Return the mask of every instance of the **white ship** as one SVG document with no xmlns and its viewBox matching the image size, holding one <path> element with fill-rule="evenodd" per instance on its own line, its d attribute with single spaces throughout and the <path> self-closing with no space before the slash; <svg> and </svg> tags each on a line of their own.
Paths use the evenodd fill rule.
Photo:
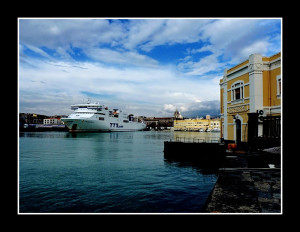
<svg viewBox="0 0 300 232">
<path fill-rule="evenodd" d="M 133 113 L 128 115 L 117 109 L 111 110 L 104 106 L 97 103 L 91 103 L 89 100 L 87 103 L 81 104 L 76 104 L 71 106 L 71 109 L 75 111 L 66 118 L 61 118 L 61 119 L 71 132 L 84 132 L 121 131 L 137 131 L 145 129 L 146 125 L 143 121 L 139 121 L 133 117 Z"/>
</svg>

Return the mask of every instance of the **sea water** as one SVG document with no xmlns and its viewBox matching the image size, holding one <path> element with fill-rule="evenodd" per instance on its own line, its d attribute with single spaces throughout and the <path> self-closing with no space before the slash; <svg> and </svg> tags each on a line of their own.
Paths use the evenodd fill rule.
<svg viewBox="0 0 300 232">
<path fill-rule="evenodd" d="M 196 166 L 192 163 L 164 159 L 164 141 L 174 140 L 178 137 L 203 138 L 219 138 L 219 133 L 196 132 L 148 131 L 100 133 L 81 133 L 55 132 L 29 132 L 19 133 L 18 182 L 18 203 L 19 213 L 200 213 L 203 206 L 217 179 L 217 171 Z"/>
</svg>

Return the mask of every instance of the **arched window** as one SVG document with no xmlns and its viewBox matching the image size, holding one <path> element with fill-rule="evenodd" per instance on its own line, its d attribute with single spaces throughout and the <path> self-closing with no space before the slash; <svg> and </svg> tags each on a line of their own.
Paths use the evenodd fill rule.
<svg viewBox="0 0 300 232">
<path fill-rule="evenodd" d="M 234 83 L 231 87 L 231 100 L 234 101 L 239 100 L 244 98 L 244 85 L 243 81 L 241 81 Z"/>
</svg>

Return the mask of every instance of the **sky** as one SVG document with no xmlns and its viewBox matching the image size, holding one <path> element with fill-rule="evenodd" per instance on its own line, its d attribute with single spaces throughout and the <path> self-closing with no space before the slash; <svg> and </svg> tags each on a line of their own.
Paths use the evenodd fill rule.
<svg viewBox="0 0 300 232">
<path fill-rule="evenodd" d="M 281 18 L 275 18 L 31 18 L 18 18 L 18 34 L 19 68 L 18 77 L 19 99 L 19 112 L 52 115 L 71 114 L 70 105 L 86 102 L 89 98 L 92 102 L 98 102 L 111 108 L 118 108 L 127 113 L 132 113 L 137 116 L 145 116 L 166 117 L 173 116 L 175 109 L 179 110 L 183 116 L 200 116 L 219 111 L 220 105 L 220 89 L 219 82 L 223 75 L 225 69 L 232 67 L 246 60 L 252 53 L 258 53 L 264 56 L 270 56 L 281 51 Z"/>
</svg>

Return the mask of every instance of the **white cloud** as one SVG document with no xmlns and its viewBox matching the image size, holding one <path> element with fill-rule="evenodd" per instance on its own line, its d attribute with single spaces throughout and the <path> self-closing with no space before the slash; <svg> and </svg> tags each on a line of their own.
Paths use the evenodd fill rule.
<svg viewBox="0 0 300 232">
<path fill-rule="evenodd" d="M 176 108 L 177 107 L 171 104 L 164 104 L 164 110 L 170 112 L 175 112 Z"/>
<path fill-rule="evenodd" d="M 146 51 L 150 51 L 154 47 L 160 45 L 166 45 L 166 44 L 170 45 L 178 43 L 191 43 L 199 41 L 203 26 L 211 20 L 197 19 L 170 19 L 165 21 L 161 27 L 159 32 L 154 35 L 151 40 L 145 40 L 145 43 L 141 45 L 141 48 Z"/>
<path fill-rule="evenodd" d="M 156 67 L 159 63 L 157 61 L 151 58 L 144 55 L 138 54 L 139 53 L 129 51 L 121 52 L 110 49 L 91 48 L 87 50 L 86 51 L 87 55 L 94 59 L 98 61 L 101 61 L 106 63 L 127 64 L 138 66 L 152 67 Z"/>
<path fill-rule="evenodd" d="M 216 58 L 221 56 L 227 63 L 234 64 L 243 61 L 249 56 L 252 51 L 263 53 L 263 55 L 269 54 L 269 51 L 278 52 L 280 48 L 280 40 L 278 32 L 271 29 L 273 25 L 277 24 L 281 20 L 239 19 L 133 19 L 125 22 L 121 20 L 89 19 L 20 19 L 20 41 L 29 48 L 44 56 L 48 55 L 40 48 L 45 47 L 55 50 L 57 56 L 66 60 L 72 60 L 72 51 L 71 47 L 77 47 L 81 49 L 83 53 L 98 61 L 102 61 L 125 64 L 132 64 L 144 66 L 158 65 L 158 61 L 148 56 L 147 52 L 151 51 L 154 47 L 163 45 L 186 44 L 197 42 L 202 42 L 203 47 L 190 49 L 189 61 L 184 61 L 178 65 L 179 70 L 186 72 L 191 75 L 201 75 L 212 70 L 212 66 L 220 66 L 221 61 Z M 211 51 L 212 55 L 201 60 L 193 59 L 193 55 L 205 51 Z M 142 54 L 138 53 L 139 48 L 147 53 Z M 210 60 L 209 67 L 205 67 L 209 58 Z"/>
<path fill-rule="evenodd" d="M 23 112 L 30 105 L 37 104 L 36 113 L 40 108 L 40 102 L 44 103 L 43 109 L 48 109 L 48 115 L 51 112 L 62 111 L 61 104 L 64 104 L 64 108 L 68 110 L 70 104 L 74 104 L 73 100 L 81 100 L 87 93 L 94 94 L 96 99 L 105 102 L 109 105 L 116 104 L 137 111 L 134 113 L 149 114 L 151 109 L 152 114 L 164 114 L 164 105 L 172 104 L 178 106 L 180 110 L 185 110 L 185 106 L 191 102 L 195 103 L 203 100 L 218 99 L 219 86 L 206 81 L 202 81 L 195 79 L 187 79 L 175 73 L 172 69 L 162 68 L 118 68 L 110 66 L 106 66 L 95 63 L 80 62 L 74 63 L 59 61 L 61 62 L 47 62 L 27 58 L 28 63 L 35 64 L 35 67 L 20 64 L 20 69 L 19 84 L 20 94 L 19 98 L 20 104 L 20 111 Z M 62 100 L 59 106 L 55 107 L 54 102 Z M 135 110 L 134 107 L 139 107 L 140 110 Z"/>
<path fill-rule="evenodd" d="M 278 36 L 280 32 L 274 30 L 272 26 L 279 23 L 281 21 L 278 19 L 272 19 L 268 20 L 260 19 L 224 19 L 220 20 L 217 20 L 203 27 L 203 34 L 202 39 L 205 40 L 205 39 L 209 41 L 211 46 L 206 48 L 212 48 L 212 52 L 219 51 L 223 53 L 225 59 L 231 59 L 231 62 L 240 62 L 248 58 L 249 55 L 254 51 L 265 55 L 270 48 L 269 42 L 271 38 L 269 33 L 276 33 L 271 36 Z M 280 46 L 277 46 L 277 53 L 280 49 Z M 252 47 L 254 49 L 249 49 Z"/>
<path fill-rule="evenodd" d="M 20 24 L 19 28 L 20 32 L 20 39 L 23 43 L 32 45 L 38 47 L 44 46 L 55 49 L 58 47 L 67 47 L 71 44 L 76 47 L 76 46 L 84 48 L 87 47 L 94 46 L 100 43 L 105 43 L 109 44 L 123 37 L 124 28 L 116 21 L 109 23 L 109 21 L 102 19 L 20 19 Z"/>
<path fill-rule="evenodd" d="M 219 53 L 215 53 L 202 58 L 197 62 L 194 62 L 189 60 L 186 62 L 182 62 L 178 64 L 178 69 L 183 71 L 187 75 L 199 75 L 201 76 L 211 71 L 217 72 L 215 71 L 221 71 L 221 69 L 224 69 L 224 63 L 223 63 L 218 60 Z"/>
<path fill-rule="evenodd" d="M 203 26 L 212 20 L 206 19 L 144 19 L 142 20 L 131 20 L 129 24 L 129 29 L 127 35 L 123 41 L 125 48 L 130 49 L 135 49 L 139 48 L 145 51 L 149 52 L 155 47 L 161 45 L 172 45 L 178 43 L 191 43 L 199 41 Z"/>
<path fill-rule="evenodd" d="M 270 45 L 271 44 L 267 41 L 261 40 L 263 41 L 257 41 L 252 44 L 241 49 L 240 54 L 241 57 L 245 57 L 249 56 L 249 54 L 259 53 L 262 54 L 266 54 Z"/>
<path fill-rule="evenodd" d="M 138 20 L 131 20 L 128 27 L 129 29 L 126 37 L 123 42 L 125 48 L 130 49 L 134 49 L 140 45 L 148 42 L 153 40 L 156 34 L 161 32 L 163 29 L 166 20 L 155 19 L 153 20 L 142 20 L 136 19 Z"/>
<path fill-rule="evenodd" d="M 36 53 L 40 55 L 49 59 L 52 59 L 52 57 L 46 53 L 46 52 L 39 48 L 31 45 L 27 45 L 26 47 Z M 24 46 L 22 46 L 21 52 L 25 51 L 24 50 Z"/>
<path fill-rule="evenodd" d="M 260 53 L 264 55 L 277 52 L 281 42 L 280 32 L 274 30 L 268 31 L 275 24 L 272 20 L 232 19 L 143 19 L 120 20 L 90 19 L 20 19 L 19 31 L 20 37 L 19 51 L 20 55 L 19 79 L 20 97 L 20 110 L 35 110 L 36 114 L 40 110 L 49 114 L 66 109 L 89 94 L 98 97 L 109 105 L 117 105 L 129 110 L 133 110 L 135 114 L 162 115 L 173 112 L 174 108 L 184 112 L 201 108 L 210 108 L 206 102 L 219 101 L 219 81 L 226 66 L 241 62 L 253 53 Z M 151 52 L 156 46 L 186 44 L 188 53 L 184 53 L 177 64 L 161 65 L 159 58 L 150 58 Z M 45 59 L 35 59 L 26 53 L 26 48 Z M 77 61 L 73 56 L 77 54 L 87 56 L 88 60 Z M 194 43 L 193 47 L 189 47 L 190 43 Z"/>
<path fill-rule="evenodd" d="M 177 66 L 180 71 L 185 72 L 186 75 L 206 75 L 210 72 L 221 72 L 228 66 L 236 64 L 245 60 L 253 53 L 259 53 L 263 55 L 270 55 L 280 51 L 280 32 L 268 28 L 273 26 L 272 25 L 277 24 L 280 20 L 268 20 L 268 21 L 256 19 L 224 19 L 220 20 L 210 21 L 200 28 L 201 32 L 200 40 L 207 43 L 205 45 L 199 48 L 187 49 L 189 55 L 184 58 Z M 212 53 L 205 56 L 201 56 L 198 60 L 194 58 L 198 53 L 209 52 Z M 276 33 L 271 35 L 270 33 Z"/>
</svg>

